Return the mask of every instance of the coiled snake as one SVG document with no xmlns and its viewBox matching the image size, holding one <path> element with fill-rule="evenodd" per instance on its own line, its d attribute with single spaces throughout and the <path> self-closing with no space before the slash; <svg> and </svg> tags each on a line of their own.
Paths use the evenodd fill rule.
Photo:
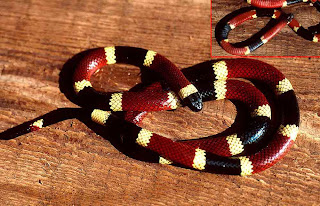
<svg viewBox="0 0 320 206">
<path fill-rule="evenodd" d="M 158 162 L 164 164 L 171 164 L 188 168 L 215 173 L 238 175 L 249 175 L 267 169 L 281 159 L 293 144 L 298 132 L 299 122 L 299 111 L 296 96 L 288 79 L 274 67 L 261 61 L 250 59 L 227 59 L 208 61 L 180 71 L 176 66 L 167 59 L 153 51 L 138 48 L 117 46 L 93 49 L 87 52 L 85 56 L 81 58 L 73 74 L 73 82 L 74 92 L 80 105 L 83 109 L 83 115 L 89 115 L 92 121 L 102 125 L 106 125 L 119 117 L 118 112 L 125 111 L 121 117 L 135 125 L 129 135 L 125 137 L 141 146 L 158 154 Z M 202 110 L 202 101 L 227 99 L 239 101 L 245 104 L 250 114 L 247 127 L 243 130 L 231 134 L 210 136 L 194 140 L 174 141 L 138 126 L 149 111 L 172 110 L 182 106 L 188 106 L 195 111 Z M 107 64 L 123 63 L 145 68 L 159 74 L 165 83 L 155 82 L 137 91 L 107 93 L 97 92 L 90 83 L 90 77 L 102 67 Z M 0 134 L 0 139 L 9 139 L 28 132 L 37 130 L 54 123 L 48 116 L 44 116 L 36 119 L 29 124 L 21 127 L 21 131 L 11 135 L 12 128 Z M 272 90 L 275 101 L 274 107 L 270 105 L 264 93 L 249 83 L 236 79 L 242 78 L 258 82 Z M 270 127 L 272 120 L 278 120 L 275 128 Z M 271 115 L 276 108 L 276 115 Z M 262 141 L 263 146 L 259 146 Z"/>
</svg>

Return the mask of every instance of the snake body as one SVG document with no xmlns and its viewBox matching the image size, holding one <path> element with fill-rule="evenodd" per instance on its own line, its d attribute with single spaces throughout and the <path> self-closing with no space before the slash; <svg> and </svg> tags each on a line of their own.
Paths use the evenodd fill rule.
<svg viewBox="0 0 320 206">
<path fill-rule="evenodd" d="M 144 102 L 142 107 L 139 108 L 143 97 L 137 93 L 122 93 L 107 95 L 101 95 L 93 89 L 90 80 L 91 75 L 98 71 L 98 69 L 105 65 L 117 63 L 124 63 L 133 65 L 139 67 L 146 67 L 162 76 L 170 85 L 173 91 L 177 93 L 182 100 L 194 111 L 200 111 L 202 108 L 202 101 L 196 87 L 190 83 L 178 68 L 165 57 L 153 51 L 149 51 L 141 48 L 125 47 L 117 46 L 119 47 L 110 47 L 94 49 L 86 56 L 81 61 L 73 77 L 75 91 L 78 95 L 80 100 L 86 101 L 88 98 L 93 100 L 91 104 L 94 108 L 98 108 L 106 110 L 119 111 L 125 110 L 128 111 L 140 111 L 144 110 L 148 112 L 149 108 L 145 107 L 146 103 Z M 100 106 L 100 103 L 105 101 L 109 102 L 109 105 L 104 104 Z M 123 101 L 118 105 L 117 101 L 120 97 Z M 156 95 L 154 100 L 159 99 Z M 150 112 L 154 109 L 150 108 Z M 163 108 L 159 108 L 159 110 L 163 110 Z"/>
<path fill-rule="evenodd" d="M 123 119 L 130 122 L 133 126 L 127 139 L 158 154 L 156 161 L 162 164 L 169 164 L 209 172 L 236 175 L 250 175 L 265 170 L 280 160 L 293 144 L 298 132 L 299 122 L 299 111 L 296 96 L 288 79 L 274 67 L 261 61 L 250 59 L 231 59 L 208 61 L 180 71 L 176 66 L 167 59 L 156 52 L 132 47 L 106 47 L 91 50 L 81 59 L 73 74 L 73 81 L 74 91 L 79 101 L 79 105 L 84 108 L 83 114 L 90 116 L 92 121 L 102 125 L 106 125 L 119 118 L 118 112 L 123 112 Z M 237 131 L 231 134 L 210 136 L 198 139 L 179 141 L 175 141 L 138 126 L 149 111 L 172 110 L 184 106 L 191 106 L 191 109 L 198 111 L 202 106 L 202 101 L 227 99 L 243 102 L 250 113 L 248 120 L 248 126 L 242 131 Z M 91 75 L 97 72 L 102 66 L 116 63 L 124 63 L 146 68 L 159 74 L 166 83 L 155 82 L 137 91 L 105 93 L 97 92 L 92 86 L 90 82 Z M 272 116 L 273 107 L 271 107 L 268 100 L 262 92 L 251 84 L 237 79 L 244 78 L 250 80 L 258 81 L 272 90 L 276 100 L 276 115 Z M 34 131 L 54 123 L 44 116 L 35 120 L 24 129 L 28 131 Z M 271 121 L 277 119 L 276 129 L 270 130 Z M 261 142 L 266 143 L 263 147 L 257 147 Z M 192 108 L 195 104 L 197 109 Z"/>
<path fill-rule="evenodd" d="M 319 0 L 247 0 L 247 4 L 248 3 L 255 7 L 262 8 L 279 8 L 284 7 L 295 4 L 300 3 L 308 3 L 314 6 L 318 9 L 319 9 Z"/>
</svg>

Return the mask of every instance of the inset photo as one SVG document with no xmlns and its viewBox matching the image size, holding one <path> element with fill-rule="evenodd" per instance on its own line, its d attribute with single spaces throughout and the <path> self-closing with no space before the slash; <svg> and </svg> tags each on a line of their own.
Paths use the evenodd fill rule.
<svg viewBox="0 0 320 206">
<path fill-rule="evenodd" d="M 237 0 L 223 1 L 211 0 L 211 57 L 219 57 L 235 55 L 238 56 L 271 57 L 320 57 L 320 0 L 310 0 L 306 1 L 300 0 L 296 1 L 290 0 L 286 1 L 280 0 L 267 1 L 261 0 L 253 0 L 241 1 Z"/>
</svg>

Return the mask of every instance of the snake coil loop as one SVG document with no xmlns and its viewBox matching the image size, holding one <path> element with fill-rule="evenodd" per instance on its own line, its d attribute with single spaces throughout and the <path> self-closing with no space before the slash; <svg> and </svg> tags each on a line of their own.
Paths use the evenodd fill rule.
<svg viewBox="0 0 320 206">
<path fill-rule="evenodd" d="M 230 20 L 222 26 L 218 25 L 222 28 L 221 29 L 217 29 L 216 34 L 216 38 L 221 47 L 226 51 L 231 54 L 236 55 L 247 55 L 260 47 L 266 43 L 276 35 L 284 27 L 290 22 L 294 19 L 292 14 L 286 14 L 278 10 L 264 9 L 250 8 L 249 11 L 242 12 L 238 15 Z M 229 32 L 248 20 L 254 19 L 261 17 L 269 17 L 271 18 L 269 22 L 260 32 L 253 36 L 249 39 L 241 43 L 230 43 L 228 38 Z M 244 10 L 242 9 L 235 11 L 238 12 Z M 266 30 L 268 29 L 272 23 L 271 29 Z"/>
</svg>

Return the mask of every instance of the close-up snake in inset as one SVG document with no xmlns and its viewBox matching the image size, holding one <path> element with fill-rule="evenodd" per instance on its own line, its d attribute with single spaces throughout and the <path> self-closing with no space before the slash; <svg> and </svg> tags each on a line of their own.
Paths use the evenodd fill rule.
<svg viewBox="0 0 320 206">
<path fill-rule="evenodd" d="M 308 3 L 320 13 L 320 0 L 287 0 L 289 1 L 281 0 L 249 0 L 246 2 L 253 6 L 251 7 L 244 7 L 230 13 L 220 20 L 215 29 L 215 36 L 218 43 L 226 52 L 235 55 L 247 55 L 251 53 L 268 42 L 278 34 L 287 25 L 297 34 L 297 38 L 301 37 L 306 40 L 316 43 L 320 42 L 320 22 L 317 24 L 306 28 L 300 24 L 298 20 L 294 18 L 294 14 L 288 13 L 288 14 L 281 10 L 281 8 L 302 3 Z M 270 20 L 266 26 L 246 40 L 238 43 L 231 43 L 229 37 L 229 33 L 237 27 L 241 25 L 246 21 L 267 16 Z"/>
</svg>

